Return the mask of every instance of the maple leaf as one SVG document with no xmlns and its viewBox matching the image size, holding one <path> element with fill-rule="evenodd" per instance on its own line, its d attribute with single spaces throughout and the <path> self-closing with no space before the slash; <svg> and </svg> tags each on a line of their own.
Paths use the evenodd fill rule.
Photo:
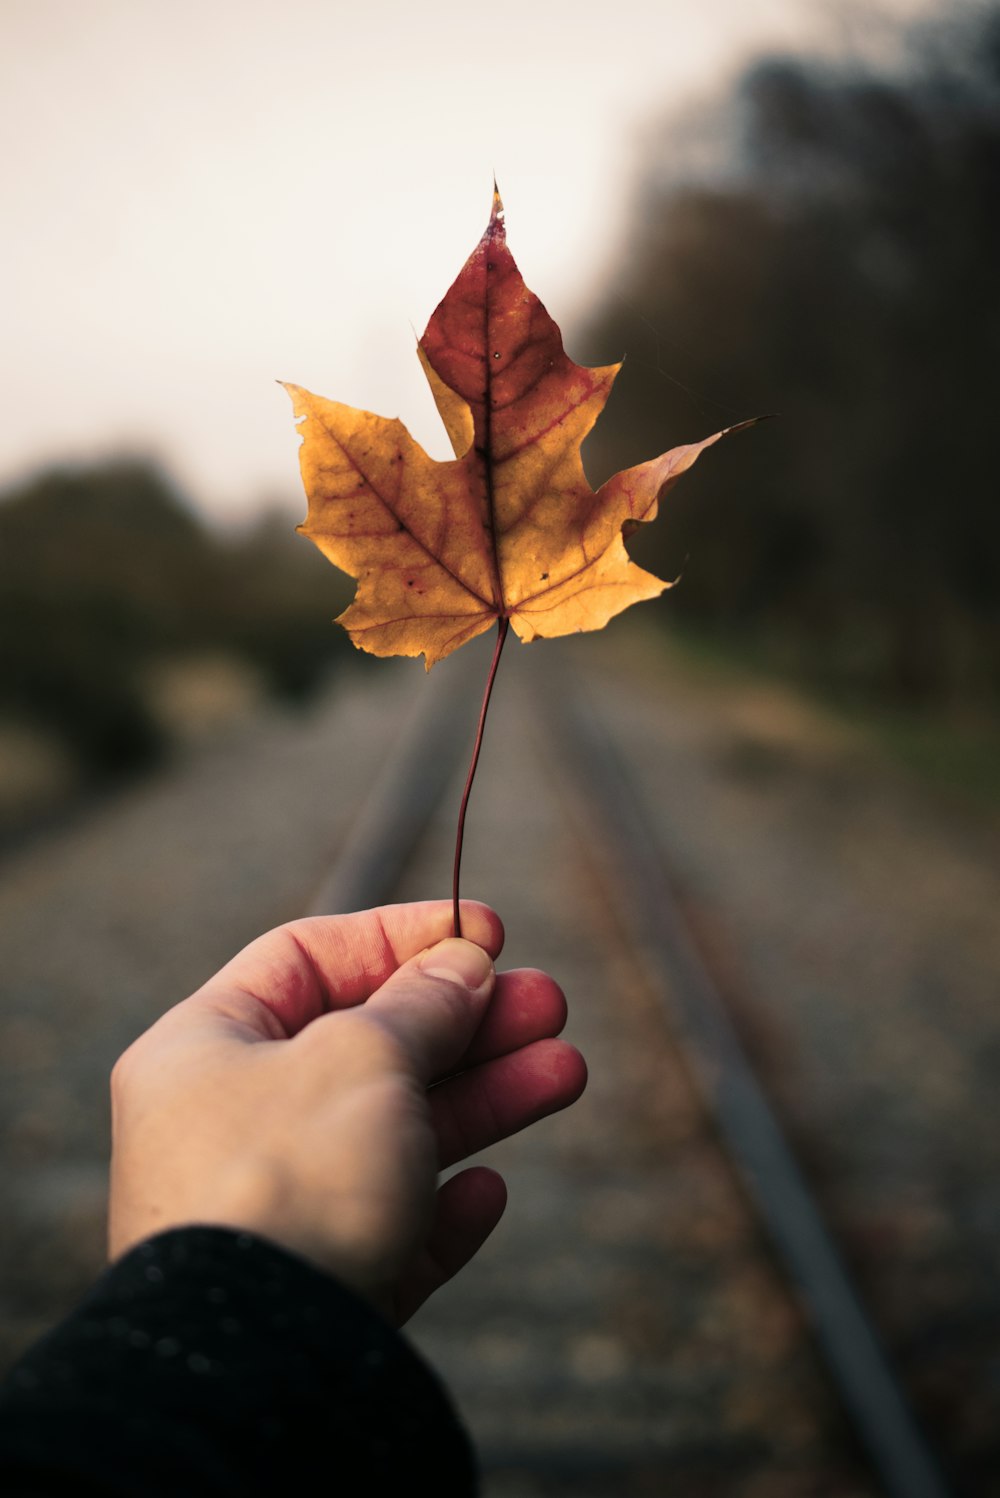
<svg viewBox="0 0 1000 1498">
<path fill-rule="evenodd" d="M 559 329 L 535 295 L 527 289 L 506 244 L 503 205 L 496 190 L 485 234 L 431 318 L 417 350 L 456 456 L 443 463 L 430 458 L 401 423 L 316 396 L 295 385 L 287 385 L 302 432 L 300 463 L 308 501 L 308 517 L 300 528 L 336 566 L 360 580 L 353 603 L 338 619 L 358 647 L 379 656 L 424 654 L 427 668 L 499 621 L 526 641 L 599 628 L 620 611 L 671 586 L 629 560 L 623 537 L 656 515 L 659 499 L 709 446 L 748 421 L 618 473 L 594 493 L 584 473 L 579 446 L 603 408 L 621 364 L 590 368 L 574 364 L 565 354 Z"/>
</svg>

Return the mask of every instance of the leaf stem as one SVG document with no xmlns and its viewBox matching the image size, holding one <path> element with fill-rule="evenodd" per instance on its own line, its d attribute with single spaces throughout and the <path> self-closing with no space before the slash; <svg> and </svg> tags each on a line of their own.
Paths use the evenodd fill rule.
<svg viewBox="0 0 1000 1498">
<path fill-rule="evenodd" d="M 453 870 L 453 932 L 456 937 L 462 936 L 459 899 L 459 880 L 465 821 L 468 803 L 482 745 L 486 718 L 496 674 L 508 629 L 508 617 L 501 617 L 498 621 L 497 639 L 485 687 L 472 755 L 459 810 Z"/>
</svg>

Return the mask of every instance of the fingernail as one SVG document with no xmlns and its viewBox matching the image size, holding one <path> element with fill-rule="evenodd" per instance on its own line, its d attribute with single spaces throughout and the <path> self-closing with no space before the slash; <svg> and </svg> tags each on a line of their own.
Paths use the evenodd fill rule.
<svg viewBox="0 0 1000 1498">
<path fill-rule="evenodd" d="M 441 978 L 476 991 L 486 982 L 493 969 L 492 960 L 483 949 L 471 942 L 460 938 L 449 938 L 432 947 L 421 957 L 419 965 L 422 971 L 429 976 Z"/>
</svg>

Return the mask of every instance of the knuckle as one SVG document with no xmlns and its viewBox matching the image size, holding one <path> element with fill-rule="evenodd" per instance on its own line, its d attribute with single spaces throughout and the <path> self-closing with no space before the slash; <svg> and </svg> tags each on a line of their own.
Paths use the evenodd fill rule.
<svg viewBox="0 0 1000 1498">
<path fill-rule="evenodd" d="M 118 1058 L 111 1069 L 110 1078 L 110 1086 L 112 1097 L 119 1097 L 129 1090 L 136 1068 L 136 1043 L 132 1044 Z"/>
<path fill-rule="evenodd" d="M 146 1031 L 135 1039 L 119 1056 L 113 1065 L 110 1074 L 110 1090 L 113 1101 L 142 1090 L 149 1075 L 149 1067 L 148 1062 L 151 1050 L 156 1051 L 150 1040 L 151 1031 Z"/>
<path fill-rule="evenodd" d="M 360 1061 L 374 1072 L 395 1072 L 405 1067 L 405 1053 L 401 1043 L 388 1026 L 371 1015 L 359 1016 L 357 1028 L 351 1042 Z"/>
<path fill-rule="evenodd" d="M 400 1070 L 404 1059 L 403 1048 L 391 1031 L 372 1014 L 361 1007 L 327 1017 L 306 1027 L 297 1038 L 298 1043 L 315 1054 L 318 1063 L 327 1066 L 333 1054 L 341 1066 L 349 1061 L 351 1070 L 356 1074 L 375 1074 Z"/>
</svg>

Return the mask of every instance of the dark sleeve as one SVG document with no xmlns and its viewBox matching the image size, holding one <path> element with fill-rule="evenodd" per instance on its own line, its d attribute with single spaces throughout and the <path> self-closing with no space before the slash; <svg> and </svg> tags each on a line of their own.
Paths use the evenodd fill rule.
<svg viewBox="0 0 1000 1498">
<path fill-rule="evenodd" d="M 365 1302 L 308 1263 L 263 1240 L 216 1227 L 172 1230 L 140 1245 L 105 1273 L 76 1311 L 21 1359 L 0 1389 L 0 1492 L 6 1495 L 71 1495 L 75 1498 L 201 1498 L 252 1498 L 285 1494 L 396 1494 L 429 1485 L 448 1497 L 475 1492 L 470 1446 L 440 1383 L 403 1338 Z"/>
</svg>

